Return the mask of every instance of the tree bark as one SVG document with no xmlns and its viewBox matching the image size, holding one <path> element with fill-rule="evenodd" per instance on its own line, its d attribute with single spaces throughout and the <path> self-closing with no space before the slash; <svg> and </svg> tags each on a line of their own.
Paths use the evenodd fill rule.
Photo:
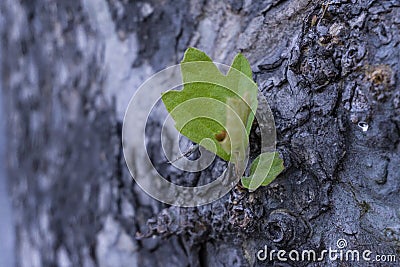
<svg viewBox="0 0 400 267">
<path fill-rule="evenodd" d="M 0 3 L 1 21 L 2 92 L 7 123 L 6 163 L 15 224 L 17 266 L 358 266 L 352 261 L 333 261 L 326 257 L 320 262 L 271 259 L 264 261 L 257 259 L 256 253 L 265 246 L 270 250 L 311 250 L 338 249 L 337 240 L 346 239 L 347 249 L 370 250 L 375 254 L 396 255 L 397 262 L 385 262 L 381 266 L 398 266 L 400 259 L 400 96 L 399 83 L 400 5 L 397 0 L 367 1 L 246 0 L 160 1 L 91 0 L 61 1 L 40 0 L 30 1 L 5 0 Z M 267 99 L 274 115 L 277 132 L 277 150 L 285 161 L 285 171 L 271 184 L 252 193 L 237 187 L 220 200 L 197 208 L 168 207 L 145 194 L 131 178 L 122 154 L 121 130 L 124 113 L 130 98 L 141 83 L 156 72 L 179 62 L 188 46 L 200 48 L 218 62 L 229 64 L 237 52 L 242 52 L 250 61 L 259 89 Z M 160 150 L 160 118 L 154 113 L 148 123 L 149 154 L 161 172 L 170 176 L 172 182 L 195 186 L 218 176 L 225 163 L 219 159 L 207 170 L 194 176 L 183 172 L 172 172 L 162 164 L 164 158 Z M 257 147 L 258 133 L 252 132 L 252 146 Z M 137 239 L 137 232 L 155 237 Z M 382 264 L 362 262 L 362 266 Z"/>
</svg>

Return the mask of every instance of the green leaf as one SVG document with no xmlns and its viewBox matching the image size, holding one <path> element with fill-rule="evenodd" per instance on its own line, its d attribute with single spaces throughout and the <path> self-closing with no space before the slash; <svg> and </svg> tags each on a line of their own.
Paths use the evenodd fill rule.
<svg viewBox="0 0 400 267">
<path fill-rule="evenodd" d="M 259 155 L 253 162 L 250 168 L 250 173 L 249 177 L 242 177 L 241 181 L 243 186 L 251 191 L 255 190 L 260 186 L 265 186 L 271 183 L 284 169 L 283 160 L 279 156 L 279 152 L 266 152 Z"/>
<path fill-rule="evenodd" d="M 247 148 L 249 135 L 258 103 L 257 96 L 258 90 L 257 86 L 252 80 L 252 74 L 249 62 L 243 55 L 237 54 L 226 76 L 222 74 L 217 67 L 205 53 L 195 48 L 188 48 L 181 63 L 181 69 L 184 85 L 182 91 L 172 90 L 162 93 L 162 101 L 175 122 L 175 126 L 180 133 L 199 145 L 201 140 L 208 138 L 213 142 L 205 142 L 204 147 L 209 150 L 214 151 L 221 158 L 237 163 L 244 155 L 243 148 Z"/>
<path fill-rule="evenodd" d="M 246 58 L 241 54 L 236 55 L 226 75 L 222 74 L 218 68 L 204 52 L 194 48 L 188 48 L 181 63 L 182 78 L 184 85 L 182 91 L 172 90 L 162 93 L 162 101 L 175 122 L 175 126 L 182 135 L 212 151 L 225 160 L 229 160 L 235 163 L 236 167 L 244 163 L 246 149 L 248 145 L 248 139 L 258 103 L 257 96 L 258 90 L 257 86 L 252 80 L 252 73 L 250 65 Z M 265 186 L 272 182 L 284 169 L 283 161 L 277 152 L 266 152 L 258 156 L 250 166 L 250 177 L 242 177 L 241 181 L 244 187 L 252 191 L 261 186 Z M 209 139 L 213 142 L 200 142 L 205 139 Z"/>
<path fill-rule="evenodd" d="M 238 54 L 237 54 L 232 64 L 232 68 L 234 68 L 243 73 L 251 79 L 252 79 L 252 72 L 251 67 L 248 61 L 244 55 L 240 53 Z"/>
<path fill-rule="evenodd" d="M 204 52 L 198 49 L 191 47 L 190 47 L 185 51 L 183 61 L 182 59 L 181 63 L 190 62 L 204 61 L 208 62 L 212 62 L 211 58 L 207 56 Z"/>
</svg>

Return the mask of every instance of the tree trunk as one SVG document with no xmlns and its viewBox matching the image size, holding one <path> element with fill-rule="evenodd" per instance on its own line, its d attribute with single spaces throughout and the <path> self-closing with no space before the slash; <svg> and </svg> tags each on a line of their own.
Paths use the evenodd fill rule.
<svg viewBox="0 0 400 267">
<path fill-rule="evenodd" d="M 15 225 L 16 266 L 366 266 L 375 263 L 332 260 L 326 257 L 321 261 L 281 261 L 276 255 L 263 261 L 257 258 L 257 253 L 266 246 L 270 250 L 309 250 L 340 249 L 345 239 L 349 250 L 372 251 L 370 258 L 380 255 L 395 255 L 397 262 L 385 262 L 381 266 L 398 266 L 400 259 L 400 94 L 398 76 L 400 65 L 400 5 L 397 0 L 367 1 L 246 0 L 160 1 L 91 0 L 61 1 L 38 0 L 32 1 L 3 0 L 0 5 L 2 92 L 6 119 L 6 164 Z M 274 115 L 277 132 L 277 150 L 284 159 L 285 171 L 271 184 L 252 193 L 237 187 L 221 199 L 205 206 L 190 208 L 169 207 L 149 197 L 131 178 L 122 154 L 121 131 L 124 114 L 130 98 L 140 85 L 154 73 L 179 62 L 188 46 L 200 48 L 217 62 L 229 64 L 237 52 L 242 52 L 250 61 L 259 89 L 267 99 Z M 183 172 L 169 173 L 172 181 L 194 186 L 217 176 L 225 163 L 217 160 L 212 167 L 195 177 Z M 155 163 L 164 159 L 159 148 L 160 118 L 153 114 L 148 125 L 149 153 Z M 155 237 L 137 239 L 138 233 Z M 168 173 L 161 163 L 160 170 Z"/>
</svg>

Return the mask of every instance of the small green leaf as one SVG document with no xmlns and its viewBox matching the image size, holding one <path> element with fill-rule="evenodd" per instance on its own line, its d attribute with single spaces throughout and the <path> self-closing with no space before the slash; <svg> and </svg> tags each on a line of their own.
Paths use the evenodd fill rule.
<svg viewBox="0 0 400 267">
<path fill-rule="evenodd" d="M 240 165 L 244 168 L 245 151 L 248 146 L 248 140 L 258 103 L 257 97 L 258 89 L 252 78 L 252 73 L 250 65 L 246 58 L 240 53 L 236 55 L 227 74 L 223 74 L 205 53 L 195 48 L 188 48 L 181 63 L 182 78 L 184 85 L 182 91 L 172 90 L 162 93 L 162 101 L 175 122 L 175 126 L 181 134 L 187 137 L 194 142 L 200 144 L 210 151 L 214 151 L 222 159 L 232 161 L 238 170 Z M 284 169 L 283 161 L 277 152 L 266 152 L 258 156 L 250 166 L 250 177 L 242 177 L 241 181 L 244 187 L 252 191 L 261 186 L 265 186 L 272 182 Z M 205 139 L 212 141 L 199 143 Z"/>
<path fill-rule="evenodd" d="M 249 135 L 258 103 L 257 97 L 258 91 L 257 85 L 253 82 L 250 65 L 245 57 L 239 53 L 235 58 L 226 76 L 222 74 L 217 67 L 205 53 L 195 48 L 188 48 L 181 63 L 181 69 L 184 85 L 182 91 L 171 90 L 162 94 L 162 101 L 175 122 L 175 126 L 180 133 L 199 145 L 201 140 L 208 138 L 215 144 L 217 155 L 223 159 L 232 161 L 236 163 L 244 154 L 239 148 L 247 147 Z M 238 157 L 232 157 L 230 152 L 242 155 Z M 237 129 L 245 129 L 246 134 L 240 133 Z M 233 136 L 226 137 L 226 132 Z M 204 147 L 210 151 L 212 147 Z"/>
<path fill-rule="evenodd" d="M 185 51 L 183 61 L 182 59 L 181 63 L 190 62 L 205 61 L 212 62 L 211 58 L 210 58 L 202 51 L 198 49 L 191 47 L 190 47 Z"/>
<path fill-rule="evenodd" d="M 251 67 L 248 61 L 244 55 L 240 53 L 238 54 L 237 54 L 233 61 L 232 66 L 232 68 L 234 68 L 243 73 L 251 79 L 252 79 L 252 72 Z"/>
<path fill-rule="evenodd" d="M 279 152 L 266 152 L 259 155 L 253 162 L 250 168 L 250 177 L 242 177 L 241 181 L 243 186 L 251 191 L 255 190 L 260 186 L 265 186 L 271 183 L 284 169 L 283 160 L 279 156 Z"/>
</svg>

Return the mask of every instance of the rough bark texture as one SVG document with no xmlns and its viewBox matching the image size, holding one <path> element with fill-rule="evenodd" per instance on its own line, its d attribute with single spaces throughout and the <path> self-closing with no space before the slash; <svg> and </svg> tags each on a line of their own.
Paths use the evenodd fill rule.
<svg viewBox="0 0 400 267">
<path fill-rule="evenodd" d="M 398 266 L 400 259 L 400 103 L 399 77 L 400 65 L 400 4 L 397 0 L 365 1 L 246 0 L 162 1 L 89 0 L 63 1 L 38 0 L 34 1 L 1 0 L 2 91 L 7 121 L 7 166 L 16 227 L 16 266 L 307 266 L 358 266 L 359 263 L 324 260 L 316 263 L 301 262 L 257 261 L 255 254 L 266 245 L 271 249 L 315 249 L 336 248 L 336 241 L 341 238 L 347 239 L 349 249 L 368 249 L 377 254 L 397 254 L 397 263 L 386 263 L 381 266 Z M 250 60 L 259 89 L 267 98 L 275 117 L 278 138 L 277 149 L 284 159 L 286 171 L 269 186 L 250 193 L 238 187 L 222 199 L 209 205 L 189 209 L 168 207 L 148 197 L 132 180 L 123 160 L 120 135 L 124 111 L 134 90 L 153 73 L 179 61 L 188 46 L 195 46 L 207 52 L 214 60 L 229 64 L 236 52 L 242 51 Z M 217 176 L 225 165 L 218 160 L 213 167 L 195 177 L 180 172 L 169 174 L 173 182 L 196 185 Z M 153 116 L 149 125 L 153 130 L 148 138 L 154 163 L 164 161 L 159 148 L 159 117 Z M 136 232 L 150 232 L 155 238 L 136 240 Z M 253 148 L 257 142 L 257 132 L 252 133 Z"/>
</svg>

